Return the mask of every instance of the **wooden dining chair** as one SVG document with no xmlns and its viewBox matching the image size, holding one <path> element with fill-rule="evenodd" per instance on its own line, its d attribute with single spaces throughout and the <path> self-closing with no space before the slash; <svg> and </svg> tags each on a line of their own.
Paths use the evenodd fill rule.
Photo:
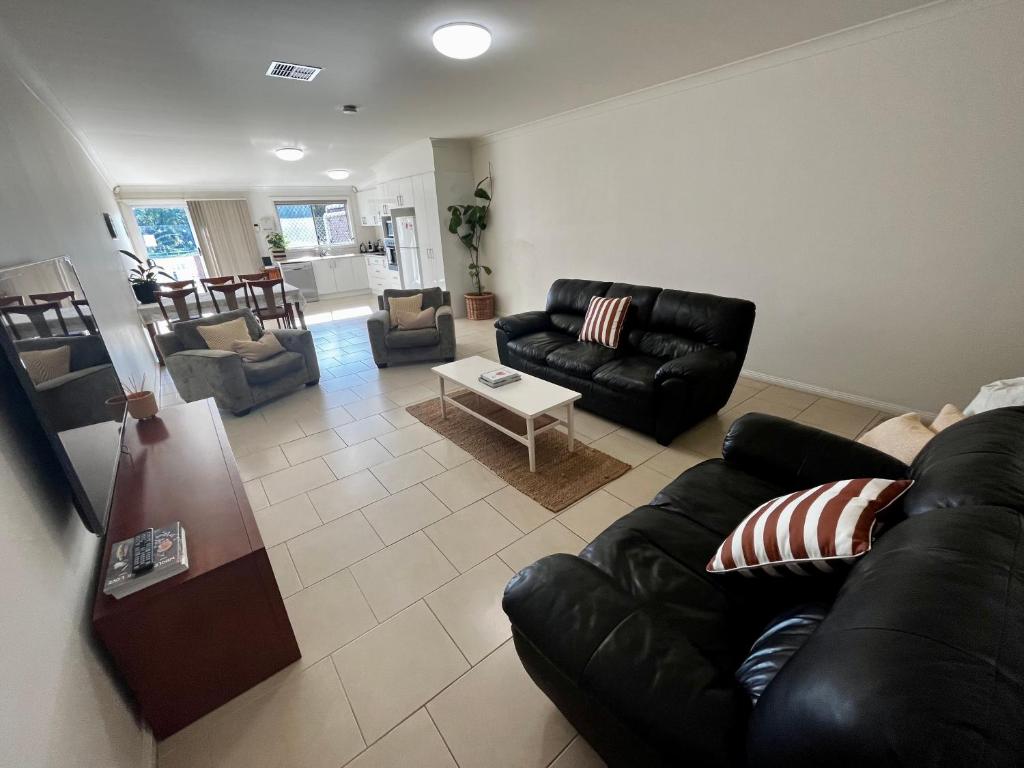
<svg viewBox="0 0 1024 768">
<path fill-rule="evenodd" d="M 76 291 L 71 290 L 55 292 L 29 294 L 30 301 L 34 304 L 55 303 L 63 307 L 63 302 L 67 300 L 78 316 L 86 332 L 93 335 L 98 333 L 88 302 L 84 299 L 75 299 Z M 83 308 L 90 311 L 84 313 Z"/>
<path fill-rule="evenodd" d="M 160 290 L 168 289 L 173 290 L 177 290 L 189 288 L 195 288 L 195 280 L 181 280 L 179 281 L 170 281 L 160 284 Z"/>
<path fill-rule="evenodd" d="M 294 328 L 294 316 L 292 307 L 286 298 L 283 279 L 273 279 L 269 280 L 255 280 L 244 283 L 250 295 L 251 305 L 255 315 L 263 326 L 267 320 L 275 319 L 278 323 L 278 327 L 282 327 L 282 320 L 286 323 L 283 327 Z M 262 298 L 263 305 L 259 304 Z"/>
<path fill-rule="evenodd" d="M 193 283 L 192 287 L 186 288 L 156 291 L 155 295 L 162 314 L 168 325 L 180 321 L 201 318 L 202 312 L 198 292 Z M 193 316 L 189 303 L 190 295 L 195 302 L 195 315 Z M 168 303 L 177 315 L 173 320 L 168 312 Z"/>
<path fill-rule="evenodd" d="M 18 295 L 14 295 L 10 296 L 0 296 L 0 307 L 16 305 L 24 305 L 24 300 L 22 296 Z"/>
<path fill-rule="evenodd" d="M 232 282 L 225 284 L 212 284 L 207 286 L 207 290 L 210 296 L 215 312 L 219 314 L 223 311 L 237 310 L 241 306 L 238 299 L 238 292 L 241 291 L 245 306 L 250 306 L 249 298 L 246 289 L 246 284 L 241 282 Z M 222 310 L 218 298 L 219 294 L 227 309 Z"/>
<path fill-rule="evenodd" d="M 20 305 L 0 306 L 0 315 L 6 320 L 12 336 L 16 340 L 23 339 L 16 318 L 23 316 L 34 330 L 38 337 L 49 338 L 54 336 L 53 327 L 46 316 L 46 312 L 53 311 L 56 317 L 56 322 L 61 330 L 61 335 L 66 336 L 70 335 L 64 319 L 60 311 L 60 304 L 56 302 L 48 302 L 29 305 Z M 27 329 L 24 320 L 21 324 L 23 330 Z"/>
<path fill-rule="evenodd" d="M 269 279 L 268 272 L 265 270 L 259 273 L 245 274 L 239 274 L 238 279 L 243 282 L 260 281 Z"/>
<path fill-rule="evenodd" d="M 221 276 L 200 278 L 200 283 L 207 289 L 213 285 L 222 285 L 235 282 L 234 276 L 229 275 L 227 276 Z"/>
</svg>

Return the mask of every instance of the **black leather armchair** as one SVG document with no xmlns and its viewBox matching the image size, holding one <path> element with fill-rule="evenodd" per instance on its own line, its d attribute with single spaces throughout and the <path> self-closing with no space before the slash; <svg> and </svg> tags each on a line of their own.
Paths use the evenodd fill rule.
<svg viewBox="0 0 1024 768">
<path fill-rule="evenodd" d="M 665 445 L 684 429 L 717 411 L 727 402 L 742 367 L 754 322 L 755 306 L 748 301 L 703 294 L 618 283 L 565 279 L 555 281 L 548 293 L 546 309 L 499 318 L 495 323 L 499 356 L 503 364 L 581 392 L 579 406 L 653 436 Z M 618 349 L 612 350 L 595 343 L 577 341 L 591 297 L 597 296 L 616 298 L 629 295 L 632 301 Z"/>
<path fill-rule="evenodd" d="M 976 416 L 940 432 L 909 467 L 872 449 L 818 430 L 757 413 L 738 419 L 725 439 L 723 459 L 709 460 L 680 475 L 651 502 L 613 523 L 577 556 L 548 556 L 518 573 L 507 586 L 503 604 L 512 624 L 515 646 L 529 674 L 610 766 L 750 766 L 754 768 L 1018 766 L 1024 747 L 1024 531 L 1024 408 L 1005 408 Z M 867 476 L 915 479 L 873 547 L 846 575 L 781 578 L 707 574 L 704 566 L 727 534 L 757 505 L 777 495 L 831 480 Z M 767 685 L 755 705 L 737 678 L 755 640 L 804 605 L 823 606 L 824 619 Z"/>
</svg>

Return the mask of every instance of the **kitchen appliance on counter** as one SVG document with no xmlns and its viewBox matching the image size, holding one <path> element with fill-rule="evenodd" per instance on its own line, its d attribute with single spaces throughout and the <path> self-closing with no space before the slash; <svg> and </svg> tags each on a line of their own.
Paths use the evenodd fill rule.
<svg viewBox="0 0 1024 768">
<path fill-rule="evenodd" d="M 313 262 L 295 262 L 293 263 L 280 263 L 280 267 L 285 283 L 299 289 L 306 301 L 319 301 L 317 284 L 315 279 Z"/>
</svg>

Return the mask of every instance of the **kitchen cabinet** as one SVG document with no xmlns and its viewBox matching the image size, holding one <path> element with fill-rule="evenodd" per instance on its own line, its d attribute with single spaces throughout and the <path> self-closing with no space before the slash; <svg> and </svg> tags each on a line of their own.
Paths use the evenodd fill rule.
<svg viewBox="0 0 1024 768">
<path fill-rule="evenodd" d="M 386 259 L 384 255 L 371 254 L 366 257 L 365 271 L 369 288 L 371 292 L 378 296 L 382 295 L 385 289 L 401 289 L 401 283 L 399 271 L 388 268 Z"/>
<path fill-rule="evenodd" d="M 365 258 L 361 256 L 349 257 L 325 258 L 313 261 L 313 269 L 319 295 L 321 296 L 367 290 L 369 286 L 365 262 Z"/>
<path fill-rule="evenodd" d="M 380 214 L 378 198 L 378 188 L 374 187 L 357 192 L 357 204 L 359 212 L 360 224 L 363 226 L 371 226 L 380 225 Z"/>
<path fill-rule="evenodd" d="M 421 273 L 424 286 L 429 287 L 437 286 L 446 291 L 446 284 L 441 244 L 440 220 L 433 173 L 425 173 L 412 178 L 413 204 L 416 210 L 417 228 L 417 235 L 420 246 Z"/>
</svg>

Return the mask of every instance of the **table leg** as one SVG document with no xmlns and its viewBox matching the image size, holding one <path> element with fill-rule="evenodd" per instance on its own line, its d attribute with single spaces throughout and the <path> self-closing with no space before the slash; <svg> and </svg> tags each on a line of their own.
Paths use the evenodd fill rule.
<svg viewBox="0 0 1024 768">
<path fill-rule="evenodd" d="M 446 419 L 446 412 L 445 389 L 445 381 L 443 377 L 439 377 L 440 389 L 440 406 L 442 419 Z"/>
<path fill-rule="evenodd" d="M 571 452 L 574 450 L 574 403 L 570 402 L 567 406 L 567 420 L 568 442 L 568 451 Z"/>
<path fill-rule="evenodd" d="M 300 325 L 302 330 L 307 330 L 307 328 L 304 317 L 304 314 L 300 305 L 297 302 L 295 305 L 296 314 L 297 313 Z"/>
<path fill-rule="evenodd" d="M 536 449 L 535 442 L 535 437 L 534 418 L 527 418 L 527 429 L 528 447 L 530 472 L 536 472 L 536 460 L 535 453 Z"/>
</svg>

